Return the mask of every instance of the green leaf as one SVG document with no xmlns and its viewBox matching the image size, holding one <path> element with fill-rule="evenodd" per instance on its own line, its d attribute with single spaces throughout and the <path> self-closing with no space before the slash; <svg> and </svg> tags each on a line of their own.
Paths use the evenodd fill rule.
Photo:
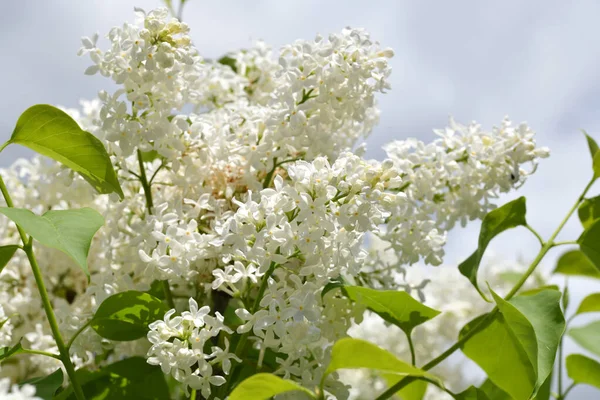
<svg viewBox="0 0 600 400">
<path fill-rule="evenodd" d="M 237 73 L 237 60 L 227 55 L 226 55 L 218 59 L 218 63 L 228 66 L 236 73 Z"/>
<path fill-rule="evenodd" d="M 510 395 L 509 395 L 497 386 L 488 378 L 480 387 L 479 389 L 485 393 L 487 397 L 491 400 L 513 400 Z"/>
<path fill-rule="evenodd" d="M 150 288 L 151 289 L 144 291 L 147 293 L 161 300 L 165 300 L 165 295 L 164 290 L 163 281 L 156 279 L 151 283 Z"/>
<path fill-rule="evenodd" d="M 536 394 L 551 372 L 557 348 L 565 326 L 565 322 L 559 304 L 561 295 L 559 291 L 549 289 L 533 294 L 516 297 L 509 301 L 504 300 L 491 291 L 499 310 L 489 325 L 482 328 L 462 346 L 463 352 L 483 369 L 494 384 L 514 398 L 527 398 Z M 485 316 L 480 316 L 465 326 L 459 335 L 463 337 L 478 325 Z"/>
<path fill-rule="evenodd" d="M 399 327 L 409 336 L 413 328 L 431 319 L 440 314 L 440 312 L 424 305 L 413 298 L 407 293 L 403 291 L 385 290 L 376 290 L 364 287 L 354 286 L 345 286 L 343 289 L 346 295 L 352 300 L 365 306 L 372 311 L 376 313 L 385 320 Z"/>
<path fill-rule="evenodd" d="M 424 397 L 427 390 L 428 382 L 421 380 L 417 380 L 412 382 L 400 390 L 397 394 L 402 400 L 422 400 Z M 400 380 L 405 378 L 398 379 L 396 375 L 393 376 L 397 379 L 392 380 L 385 377 L 389 387 L 393 386 L 396 383 Z"/>
<path fill-rule="evenodd" d="M 490 212 L 483 219 L 480 232 L 477 250 L 466 260 L 459 265 L 459 270 L 461 274 L 467 277 L 483 298 L 488 300 L 478 286 L 477 277 L 478 269 L 482 258 L 487 247 L 493 238 L 506 230 L 519 226 L 523 226 L 527 224 L 525 219 L 526 211 L 526 201 L 524 197 L 521 197 L 506 204 L 501 207 Z"/>
<path fill-rule="evenodd" d="M 343 288 L 345 284 L 344 280 L 341 276 L 337 278 L 332 280 L 327 283 L 323 288 L 321 292 L 321 299 L 323 299 L 326 294 L 331 291 L 338 288 Z"/>
<path fill-rule="evenodd" d="M 296 383 L 268 373 L 258 373 L 250 377 L 243 381 L 233 390 L 228 398 L 230 400 L 267 400 L 278 394 L 294 391 L 302 391 L 315 400 L 316 396 L 312 392 Z"/>
<path fill-rule="evenodd" d="M 586 137 L 591 157 L 593 158 L 596 154 L 598 151 L 599 147 L 595 140 L 584 130 L 582 130 L 582 131 Z"/>
<path fill-rule="evenodd" d="M 581 346 L 587 350 L 599 356 L 600 356 L 600 321 L 596 321 L 581 327 L 577 327 L 569 329 L 568 334 Z"/>
<path fill-rule="evenodd" d="M 558 346 L 561 338 L 565 330 L 565 320 L 560 305 L 561 293 L 557 290 L 548 289 L 532 295 L 514 297 L 510 302 L 521 314 L 525 316 L 532 326 L 537 340 L 537 359 L 538 371 L 537 375 L 538 381 L 537 389 L 539 389 L 552 371 Z"/>
<path fill-rule="evenodd" d="M 582 131 L 586 137 L 591 157 L 592 157 L 593 163 L 594 179 L 600 178 L 600 154 L 598 145 L 594 139 L 590 136 L 589 136 L 585 130 Z"/>
<path fill-rule="evenodd" d="M 454 399 L 459 400 L 491 400 L 483 390 L 479 388 L 473 387 L 475 386 L 471 386 L 463 392 L 453 395 Z"/>
<path fill-rule="evenodd" d="M 600 219 L 591 224 L 589 228 L 584 231 L 577 241 L 580 246 L 581 251 L 583 252 L 592 263 L 595 266 L 596 270 L 600 270 Z"/>
<path fill-rule="evenodd" d="M 19 386 L 27 384 L 34 386 L 36 389 L 35 396 L 41 398 L 45 400 L 52 400 L 58 388 L 62 386 L 63 380 L 64 379 L 62 369 L 59 369 L 49 375 L 44 377 L 33 378 L 20 383 L 19 382 Z"/>
<path fill-rule="evenodd" d="M 559 259 L 556 267 L 557 268 L 552 272 L 570 276 L 578 276 L 600 278 L 600 268 L 599 270 L 581 250 L 570 250 L 562 255 Z"/>
<path fill-rule="evenodd" d="M 572 354 L 566 357 L 566 367 L 568 375 L 575 383 L 586 384 L 600 388 L 600 363 L 592 359 L 580 354 Z"/>
<path fill-rule="evenodd" d="M 20 246 L 14 245 L 7 245 L 5 246 L 0 246 L 0 273 L 1 273 L 3 269 L 8 263 L 13 256 L 16 251 L 19 247 Z"/>
<path fill-rule="evenodd" d="M 596 180 L 599 176 L 600 178 L 600 152 L 596 152 L 596 153 L 593 158 L 593 165 L 594 177 Z"/>
<path fill-rule="evenodd" d="M 0 348 L 0 362 L 1 362 L 6 359 L 13 355 L 18 354 L 23 352 L 24 350 L 21 345 L 20 341 L 14 346 L 10 347 L 8 346 Z"/>
<path fill-rule="evenodd" d="M 147 162 L 151 162 L 160 157 L 160 154 L 155 150 L 149 150 L 151 151 L 141 152 L 142 157 L 142 161 Z"/>
<path fill-rule="evenodd" d="M 539 389 L 537 395 L 532 399 L 535 400 L 549 400 L 551 397 L 551 393 L 553 373 L 551 372 Z"/>
<path fill-rule="evenodd" d="M 16 208 L 1 207 L 0 212 L 17 224 L 29 235 L 46 246 L 57 249 L 68 255 L 81 267 L 88 277 L 87 257 L 93 236 L 104 223 L 104 218 L 97 212 L 90 208 L 67 210 L 46 211 L 41 217 L 28 210 Z"/>
<path fill-rule="evenodd" d="M 13 143 L 22 145 L 51 158 L 61 163 L 80 174 L 86 180 L 100 193 L 117 193 L 122 199 L 124 196 L 110 159 L 101 141 L 89 132 L 83 131 L 75 121 L 67 114 L 61 110 L 49 105 L 33 105 L 20 116 L 10 139 L 4 146 Z"/>
<path fill-rule="evenodd" d="M 519 292 L 520 297 L 521 296 L 527 296 L 536 294 L 543 291 L 550 290 L 558 291 L 561 289 L 556 285 L 552 284 L 550 285 L 544 285 L 536 288 L 523 291 Z"/>
<path fill-rule="evenodd" d="M 366 368 L 389 374 L 394 374 L 404 376 L 410 376 L 419 379 L 426 379 L 431 381 L 442 387 L 444 386 L 439 379 L 433 375 L 404 362 L 388 351 L 381 348 L 369 342 L 363 340 L 351 338 L 343 338 L 336 342 L 333 347 L 330 362 L 323 376 L 323 379 L 331 373 L 341 369 L 355 369 Z"/>
<path fill-rule="evenodd" d="M 578 209 L 578 215 L 581 223 L 584 229 L 589 228 L 593 222 L 600 218 L 600 195 L 592 198 L 586 199 L 582 202 Z"/>
<path fill-rule="evenodd" d="M 161 300 L 145 292 L 131 291 L 125 291 L 111 296 L 104 300 L 100 305 L 91 322 L 92 328 L 101 336 L 109 340 L 122 341 L 129 341 L 138 339 L 145 336 L 148 331 L 148 325 L 154 321 L 163 319 L 164 315 L 168 309 Z"/>
<path fill-rule="evenodd" d="M 600 293 L 594 293 L 585 297 L 580 304 L 575 314 L 575 315 L 592 312 L 600 312 Z"/>
<path fill-rule="evenodd" d="M 489 400 L 513 400 L 512 397 L 497 386 L 490 380 L 486 379 L 479 389 L 485 393 Z M 532 399 L 537 400 L 549 400 L 550 396 L 550 390 L 552 378 L 553 377 L 549 376 L 544 383 L 538 392 L 538 394 Z"/>
<path fill-rule="evenodd" d="M 465 342 L 461 348 L 464 354 L 478 364 L 487 374 L 490 380 L 501 389 L 516 399 L 528 399 L 533 392 L 536 381 L 536 370 L 533 366 L 527 354 L 516 338 L 502 314 L 498 313 L 489 325 L 479 329 L 478 333 Z M 476 328 L 487 315 L 476 318 L 466 325 L 460 332 L 460 337 L 467 335 L 471 330 Z M 531 325 L 528 330 L 532 330 Z"/>
<path fill-rule="evenodd" d="M 564 313 L 567 309 L 569 304 L 570 298 L 570 294 L 569 289 L 567 284 L 565 282 L 565 285 L 563 293 L 561 300 L 561 305 Z"/>
<path fill-rule="evenodd" d="M 132 357 L 107 366 L 98 371 L 92 372 L 86 369 L 77 370 L 76 374 L 87 400 L 162 400 L 169 399 L 169 390 L 164 375 L 159 367 L 149 365 L 144 357 Z M 54 400 L 76 400 L 71 386 L 56 396 Z"/>
</svg>

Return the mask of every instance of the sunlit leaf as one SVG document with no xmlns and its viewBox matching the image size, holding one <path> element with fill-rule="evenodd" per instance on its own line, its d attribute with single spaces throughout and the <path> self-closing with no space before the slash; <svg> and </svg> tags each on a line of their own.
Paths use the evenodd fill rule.
<svg viewBox="0 0 600 400">
<path fill-rule="evenodd" d="M 16 208 L 1 207 L 0 212 L 9 218 L 35 239 L 46 246 L 60 250 L 72 258 L 89 277 L 87 258 L 93 236 L 104 223 L 104 218 L 97 212 L 90 208 L 86 208 L 67 210 L 56 210 L 48 211 L 41 216 L 36 215 L 29 210 Z"/>
<path fill-rule="evenodd" d="M 107 339 L 118 341 L 131 341 L 146 336 L 149 324 L 157 320 L 161 320 L 168 309 L 162 301 L 145 292 L 130 291 L 126 291 L 110 296 L 101 303 L 92 320 L 91 325 L 94 330 L 101 336 Z"/>
<path fill-rule="evenodd" d="M 363 340 L 351 338 L 343 338 L 336 342 L 333 347 L 330 362 L 325 372 L 324 376 L 341 369 L 358 369 L 363 368 L 370 369 L 386 373 L 427 379 L 437 383 L 438 385 L 443 386 L 442 382 L 432 374 L 417 368 L 399 359 L 394 355 L 388 351 L 381 348 L 374 344 Z"/>
<path fill-rule="evenodd" d="M 409 336 L 413 328 L 431 319 L 440 314 L 440 312 L 429 307 L 416 300 L 404 291 L 388 290 L 376 290 L 364 287 L 354 286 L 345 286 L 343 290 L 350 299 L 365 306 L 369 309 L 377 314 L 385 320 L 399 327 Z"/>
<path fill-rule="evenodd" d="M 90 133 L 82 130 L 72 118 L 62 110 L 49 105 L 40 104 L 30 107 L 19 118 L 11 137 L 5 146 L 12 143 L 23 145 L 41 154 L 49 157 L 59 162 L 80 174 L 86 180 L 100 193 L 117 193 L 122 199 L 124 196 L 109 156 L 100 140 Z"/>
<path fill-rule="evenodd" d="M 272 374 L 264 373 L 260 373 L 251 376 L 237 385 L 228 398 L 230 400 L 267 400 L 279 394 L 295 391 L 300 391 L 305 393 L 311 398 L 317 398 L 314 394 L 307 389 L 292 381 L 281 378 Z"/>
</svg>

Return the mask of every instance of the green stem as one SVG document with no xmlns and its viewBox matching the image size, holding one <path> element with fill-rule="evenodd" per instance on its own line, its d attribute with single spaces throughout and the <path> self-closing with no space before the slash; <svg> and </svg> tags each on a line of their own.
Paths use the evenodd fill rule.
<svg viewBox="0 0 600 400">
<path fill-rule="evenodd" d="M 77 380 L 74 367 L 71 361 L 68 350 L 65 345 L 62 337 L 60 333 L 57 321 L 51 304 L 49 298 L 38 263 L 33 252 L 32 243 L 31 239 L 28 244 L 25 245 L 25 250 L 32 268 L 33 274 L 41 296 L 43 307 L 44 309 L 60 354 L 61 359 L 64 365 L 72 384 L 75 395 L 80 400 L 85 400 L 85 396 Z"/>
<path fill-rule="evenodd" d="M 29 238 L 21 227 L 17 224 L 17 228 L 23 242 L 23 247 L 31 266 L 32 270 L 41 298 L 43 307 L 45 311 L 51 330 L 60 354 L 60 358 L 66 370 L 72 385 L 75 394 L 78 400 L 85 400 L 84 394 L 77 380 L 74 367 L 71 361 L 68 350 L 65 345 L 59 329 L 58 325 L 41 272 L 33 251 L 33 238 Z M 2 177 L 0 175 L 0 189 L 8 207 L 14 207 L 12 200 Z"/>
<path fill-rule="evenodd" d="M 67 349 L 70 349 L 72 346 L 77 337 L 88 327 L 89 327 L 92 321 L 93 320 L 90 320 L 87 322 L 81 327 L 77 330 L 68 342 L 67 345 Z"/>
<path fill-rule="evenodd" d="M 161 280 L 163 291 L 165 296 L 165 300 L 166 300 L 168 305 L 173 309 L 175 309 L 175 304 L 173 298 L 172 292 L 171 292 L 168 280 L 163 280 L 162 282 Z"/>
<path fill-rule="evenodd" d="M 138 149 L 137 151 L 139 168 L 140 168 L 140 181 L 142 185 L 144 191 L 146 202 L 148 213 L 150 215 L 152 215 L 153 203 L 151 188 L 148 182 L 144 165 L 142 152 Z"/>
<path fill-rule="evenodd" d="M 551 248 L 555 246 L 554 240 L 582 201 L 595 180 L 591 180 L 582 193 L 555 230 L 547 242 L 542 241 L 542 246 L 538 254 L 529 267 L 512 289 L 503 299 L 510 300 L 520 289 L 539 264 L 545 255 Z M 495 308 L 485 317 L 470 331 L 461 338 L 453 345 L 441 354 L 423 366 L 421 369 L 426 371 L 436 366 L 451 355 L 460 348 L 472 337 L 482 329 L 488 326 L 493 320 L 495 316 L 499 311 L 497 307 L 493 307 Z M 416 379 L 408 376 L 392 386 L 375 400 L 382 400 L 390 398 L 397 392 Z"/>
<path fill-rule="evenodd" d="M 268 188 L 271 184 L 275 171 L 278 166 L 277 162 L 277 158 L 274 158 L 273 161 L 273 166 L 266 176 L 263 182 L 263 189 L 266 188 Z"/>
<path fill-rule="evenodd" d="M 144 191 L 146 202 L 147 210 L 149 215 L 152 215 L 153 203 L 152 193 L 151 189 L 151 185 L 147 178 L 146 171 L 144 165 L 142 152 L 138 148 L 137 152 L 139 168 L 140 168 L 140 181 L 142 185 Z M 175 309 L 175 305 L 173 299 L 168 280 L 162 281 L 162 286 L 166 301 L 170 308 Z"/>
<path fill-rule="evenodd" d="M 567 394 L 578 384 L 575 382 L 574 382 L 565 390 L 564 394 L 560 395 L 559 394 L 558 400 L 562 400 L 566 398 Z"/>
<path fill-rule="evenodd" d="M 576 241 L 560 241 L 558 242 L 554 242 L 554 246 L 569 245 L 578 245 L 578 242 Z"/>
<path fill-rule="evenodd" d="M 22 349 L 22 352 L 26 354 L 41 355 L 49 357 L 62 361 L 60 355 L 43 351 L 36 350 L 30 349 Z"/>
<path fill-rule="evenodd" d="M 416 355 L 414 345 L 412 338 L 410 334 L 407 334 L 407 338 L 411 355 L 411 364 L 414 366 L 416 366 Z"/>
<path fill-rule="evenodd" d="M 191 393 L 190 400 L 196 400 L 197 394 L 197 393 L 196 389 L 193 389 Z"/>
<path fill-rule="evenodd" d="M 528 230 L 534 234 L 538 240 L 541 246 L 542 245 L 543 247 L 544 241 L 540 234 L 532 227 L 528 224 L 525 225 L 525 226 Z"/>
</svg>

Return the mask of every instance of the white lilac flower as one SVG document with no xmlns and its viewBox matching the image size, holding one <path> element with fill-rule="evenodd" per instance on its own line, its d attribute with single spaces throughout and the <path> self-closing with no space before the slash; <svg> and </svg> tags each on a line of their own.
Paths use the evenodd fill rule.
<svg viewBox="0 0 600 400">
<path fill-rule="evenodd" d="M 325 284 L 342 277 L 377 288 L 405 289 L 417 297 L 435 295 L 435 283 L 406 282 L 407 266 L 419 262 L 436 265 L 442 263 L 447 232 L 456 224 L 479 218 L 495 207 L 497 195 L 522 185 L 548 151 L 535 145 L 534 133 L 525 125 L 514 126 L 507 120 L 489 132 L 475 124 L 464 126 L 451 121 L 449 128 L 436 132 L 440 138 L 428 144 L 411 138 L 386 145 L 387 161 L 365 160 L 359 146 L 378 121 L 377 96 L 389 89 L 391 50 L 380 47 L 364 30 L 348 28 L 331 35 L 296 42 L 274 51 L 262 42 L 248 49 L 226 53 L 230 60 L 204 60 L 190 39 L 189 27 L 161 9 L 138 13 L 139 22 L 112 29 L 104 40 L 97 36 L 83 39 L 81 52 L 93 61 L 86 73 L 107 76 L 118 88 L 100 92 L 97 100 L 82 103 L 82 110 L 66 109 L 85 129 L 98 137 L 107 148 L 125 195 L 123 202 L 97 194 L 82 178 L 55 162 L 39 157 L 18 161 L 0 172 L 16 205 L 40 213 L 50 209 L 92 207 L 107 220 L 92 242 L 88 258 L 90 281 L 68 257 L 56 250 L 36 245 L 36 253 L 49 291 L 53 296 L 60 328 L 67 338 L 81 328 L 108 296 L 128 290 L 148 291 L 156 280 L 167 280 L 175 295 L 175 308 L 151 324 L 147 339 L 121 344 L 103 340 L 90 328 L 80 335 L 70 349 L 75 368 L 99 367 L 94 356 L 105 351 L 122 356 L 142 356 L 186 386 L 207 394 L 226 380 L 241 360 L 229 346 L 235 335 L 245 335 L 263 363 L 266 351 L 288 354 L 277 359 L 276 373 L 312 388 L 321 379 L 333 342 L 347 335 L 352 324 L 360 322 L 365 311 L 334 291 L 321 296 Z M 22 336 L 35 350 L 57 352 L 25 254 L 17 252 L 0 274 L 1 318 L 11 317 L 0 330 L 0 344 L 10 344 Z M 1 370 L 15 382 L 50 373 L 57 369 L 56 359 L 24 354 Z M 16 228 L 4 218 L 0 226 L 2 245 L 18 243 Z M 364 245 L 377 239 L 398 257 L 392 264 Z M 242 324 L 227 326 L 218 299 L 227 300 Z M 345 389 L 333 373 L 325 381 L 328 392 L 343 398 Z M 151 184 L 152 203 L 140 182 L 140 164 Z M 258 286 L 267 284 L 260 299 Z"/>
<path fill-rule="evenodd" d="M 0 381 L 0 398 L 7 400 L 41 400 L 41 397 L 35 396 L 36 390 L 34 386 L 28 384 L 20 386 L 18 385 L 11 385 L 10 379 L 6 378 L 2 378 Z"/>
</svg>

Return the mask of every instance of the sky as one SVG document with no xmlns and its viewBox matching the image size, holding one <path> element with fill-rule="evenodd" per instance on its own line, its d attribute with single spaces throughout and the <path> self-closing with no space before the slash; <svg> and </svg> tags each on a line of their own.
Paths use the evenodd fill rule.
<svg viewBox="0 0 600 400">
<path fill-rule="evenodd" d="M 571 206 L 591 176 L 591 163 L 581 128 L 600 140 L 600 62 L 599 27 L 600 1 L 567 2 L 558 0 L 483 2 L 468 1 L 324 0 L 288 1 L 284 0 L 222 1 L 188 0 L 182 18 L 191 26 L 193 41 L 205 57 L 216 57 L 230 50 L 249 46 L 253 40 L 262 39 L 277 48 L 298 38 L 312 39 L 315 35 L 339 31 L 346 26 L 366 28 L 383 47 L 392 47 L 396 54 L 392 61 L 392 91 L 378 98 L 382 120 L 367 141 L 369 158 L 383 158 L 381 146 L 391 140 L 415 137 L 425 141 L 434 139 L 432 129 L 444 127 L 450 115 L 463 124 L 475 120 L 489 129 L 508 115 L 516 123 L 526 120 L 537 133 L 538 143 L 553 150 L 551 157 L 541 162 L 538 170 L 518 192 L 501 198 L 500 203 L 522 195 L 527 197 L 529 223 L 547 238 Z M 0 98 L 0 141 L 8 139 L 20 114 L 31 105 L 43 102 L 77 108 L 79 98 L 92 99 L 99 90 L 113 87 L 103 77 L 83 75 L 90 60 L 76 56 L 81 37 L 98 32 L 103 36 L 112 27 L 134 19 L 133 6 L 150 9 L 160 6 L 160 0 L 21 0 L 4 2 L 0 16 L 0 71 L 4 77 L 0 86 L 5 95 Z M 537 252 L 537 242 L 527 230 L 518 228 L 505 233 L 491 244 L 491 251 L 497 258 L 531 260 Z M 475 249 L 480 224 L 473 222 L 464 229 L 454 230 L 449 237 L 447 263 L 459 263 Z M 585 294 L 600 291 L 600 283 L 571 278 L 571 314 Z M 568 222 L 559 240 L 575 240 L 582 231 L 577 220 Z M 581 386 L 573 389 L 570 399 L 600 398 L 600 391 Z M 0 156 L 0 167 L 29 152 L 10 146 Z M 540 267 L 550 272 L 564 248 L 552 250 Z M 566 338 L 566 352 L 583 352 L 571 340 Z M 585 324 L 587 318 L 577 317 L 573 325 Z M 598 194 L 598 186 L 591 193 Z"/>
</svg>

